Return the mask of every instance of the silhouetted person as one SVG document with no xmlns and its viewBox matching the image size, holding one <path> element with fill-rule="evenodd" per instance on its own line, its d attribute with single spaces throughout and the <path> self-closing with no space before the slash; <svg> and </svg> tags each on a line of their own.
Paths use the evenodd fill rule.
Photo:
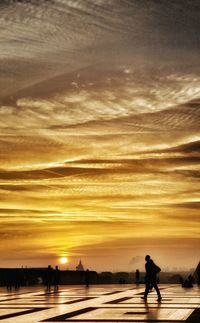
<svg viewBox="0 0 200 323">
<path fill-rule="evenodd" d="M 52 265 L 48 265 L 48 267 L 45 274 L 46 278 L 45 276 L 46 282 L 46 286 L 48 291 L 50 291 L 52 283 L 53 274 L 53 270 L 51 266 Z"/>
<path fill-rule="evenodd" d="M 19 289 L 20 287 L 20 274 L 18 269 L 15 269 L 13 272 L 14 285 L 15 289 Z"/>
<path fill-rule="evenodd" d="M 190 274 L 188 277 L 188 281 L 192 283 L 191 284 L 195 283 L 195 281 L 194 277 Z"/>
<path fill-rule="evenodd" d="M 197 284 L 200 285 L 200 266 L 198 266 L 197 271 Z"/>
<path fill-rule="evenodd" d="M 135 283 L 138 285 L 140 282 L 140 273 L 138 269 L 137 269 L 135 273 Z"/>
<path fill-rule="evenodd" d="M 158 298 L 158 299 L 156 300 L 161 301 L 161 295 L 159 289 L 157 285 L 157 276 L 156 276 L 161 270 L 153 261 L 148 254 L 145 258 L 146 262 L 145 266 L 146 272 L 145 282 L 146 286 L 144 294 L 145 295 L 141 298 L 146 300 L 149 292 L 151 288 L 154 288 L 156 290 Z"/>
<path fill-rule="evenodd" d="M 60 269 L 59 271 L 58 266 L 56 266 L 54 271 L 53 272 L 53 277 L 54 289 L 58 290 L 58 289 L 60 282 Z"/>
<path fill-rule="evenodd" d="M 89 287 L 90 281 L 90 273 L 88 268 L 85 272 L 85 281 L 86 287 Z"/>
<path fill-rule="evenodd" d="M 193 286 L 192 282 L 190 281 L 188 280 L 190 279 L 187 279 L 183 282 L 182 287 L 188 288 L 192 288 Z"/>
<path fill-rule="evenodd" d="M 190 274 L 186 280 L 184 282 L 183 280 L 182 287 L 188 288 L 192 288 L 193 286 L 194 281 L 195 283 L 194 278 L 191 274 Z"/>
<path fill-rule="evenodd" d="M 6 272 L 6 284 L 7 290 L 12 290 L 13 283 L 13 279 L 12 270 L 10 269 L 9 268 Z"/>
</svg>

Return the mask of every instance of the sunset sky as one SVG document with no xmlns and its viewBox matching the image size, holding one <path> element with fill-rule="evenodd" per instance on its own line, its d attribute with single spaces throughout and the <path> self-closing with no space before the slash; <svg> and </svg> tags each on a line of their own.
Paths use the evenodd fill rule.
<svg viewBox="0 0 200 323">
<path fill-rule="evenodd" d="M 200 259 L 199 169 L 200 145 L 200 0 L 50 0 L 46 1 L 32 0 L 1 0 L 0 5 L 0 237 L 0 267 L 27 266 L 43 266 L 59 264 L 59 258 L 67 256 L 69 260 L 67 268 L 74 269 L 81 258 L 84 267 L 100 271 L 135 270 L 144 268 L 144 256 L 149 253 L 163 270 L 183 267 L 188 268 L 195 267 Z"/>
</svg>

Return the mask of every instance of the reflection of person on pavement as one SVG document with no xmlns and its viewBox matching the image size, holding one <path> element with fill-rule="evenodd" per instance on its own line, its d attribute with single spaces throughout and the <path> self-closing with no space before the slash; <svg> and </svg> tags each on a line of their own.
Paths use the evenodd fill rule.
<svg viewBox="0 0 200 323">
<path fill-rule="evenodd" d="M 141 298 L 146 300 L 149 292 L 151 288 L 154 288 L 156 290 L 158 298 L 157 300 L 160 302 L 161 300 L 161 296 L 160 291 L 157 285 L 157 276 L 156 276 L 160 271 L 161 270 L 153 261 L 148 254 L 145 258 L 146 262 L 145 267 L 146 271 L 146 275 L 145 280 L 146 286 L 144 294 L 145 295 Z"/>
</svg>

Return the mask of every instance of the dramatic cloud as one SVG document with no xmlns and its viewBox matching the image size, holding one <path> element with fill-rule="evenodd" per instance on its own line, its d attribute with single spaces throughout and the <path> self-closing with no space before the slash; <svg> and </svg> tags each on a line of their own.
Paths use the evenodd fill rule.
<svg viewBox="0 0 200 323">
<path fill-rule="evenodd" d="M 18 1 L 5 0 L 0 3 L 1 14 L 0 21 L 1 34 L 0 55 L 0 203 L 0 232 L 2 239 L 1 252 L 2 266 L 25 264 L 32 265 L 46 265 L 57 260 L 60 255 L 69 255 L 71 268 L 82 257 L 89 268 L 100 270 L 128 270 L 130 263 L 141 266 L 145 253 L 151 253 L 160 260 L 162 266 L 185 266 L 185 254 L 189 255 L 189 266 L 195 266 L 199 256 L 199 170 L 200 88 L 199 56 L 200 4 L 196 1 L 81 0 Z"/>
</svg>

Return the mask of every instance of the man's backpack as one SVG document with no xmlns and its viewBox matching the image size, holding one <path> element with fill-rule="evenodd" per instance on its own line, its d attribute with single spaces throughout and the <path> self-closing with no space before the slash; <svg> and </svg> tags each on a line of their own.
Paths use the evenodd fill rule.
<svg viewBox="0 0 200 323">
<path fill-rule="evenodd" d="M 154 271 L 157 275 L 161 270 L 162 269 L 158 266 L 154 264 Z"/>
</svg>

